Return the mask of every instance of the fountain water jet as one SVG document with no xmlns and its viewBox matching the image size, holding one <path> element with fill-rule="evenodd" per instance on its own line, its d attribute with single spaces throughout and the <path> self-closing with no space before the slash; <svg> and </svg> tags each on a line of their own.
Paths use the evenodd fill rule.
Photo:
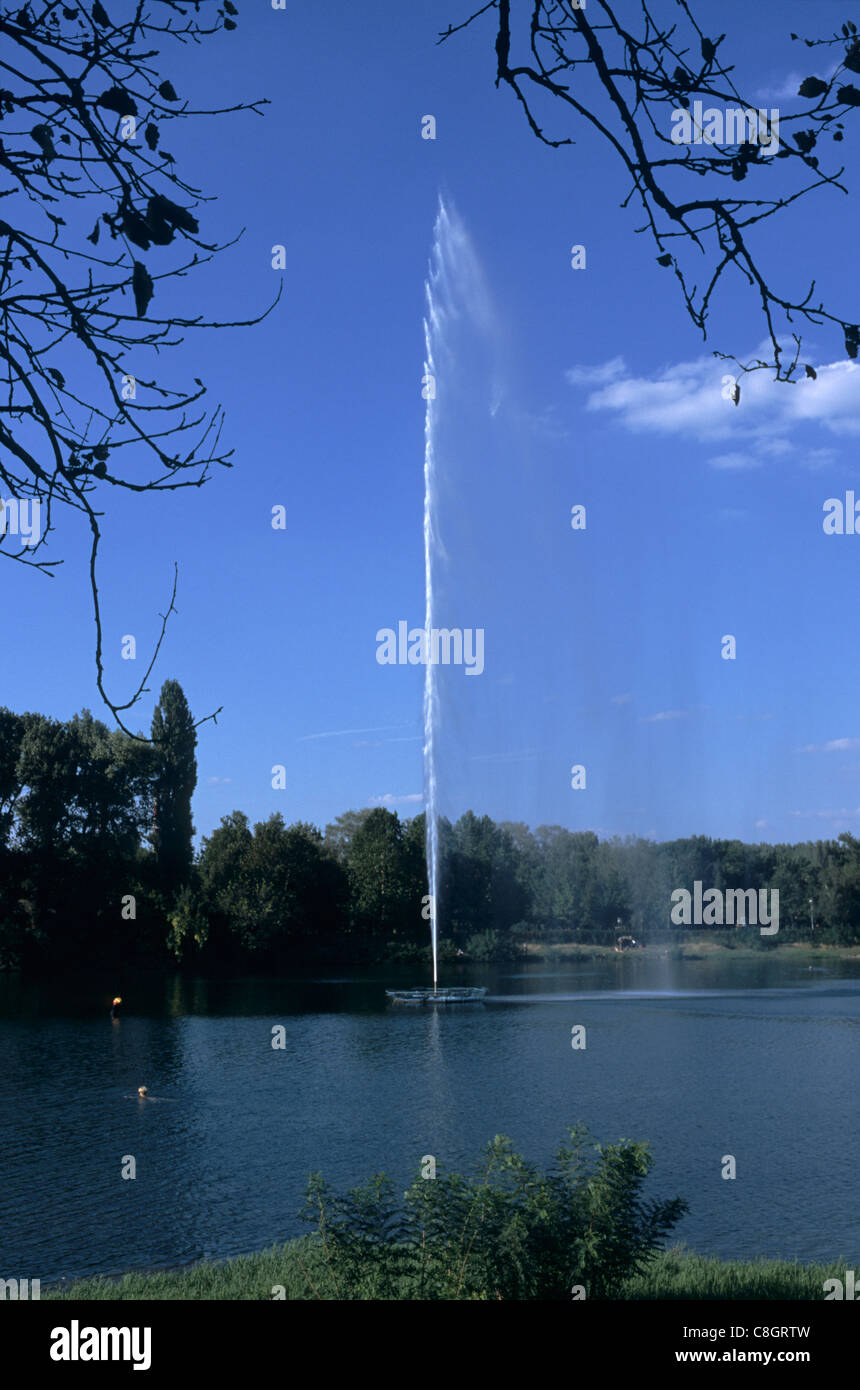
<svg viewBox="0 0 860 1390">
<path fill-rule="evenodd" d="M 439 665 L 431 658 L 433 649 L 431 635 L 437 624 L 437 572 L 445 553 L 438 522 L 438 486 L 436 445 L 439 407 L 435 385 L 450 363 L 445 342 L 446 327 L 464 308 L 478 321 L 490 317 L 482 279 L 463 225 L 441 198 L 434 228 L 433 249 L 425 287 L 426 311 L 423 325 L 425 348 L 424 375 L 425 416 L 424 437 L 424 498 L 423 523 L 425 583 L 425 673 L 423 699 L 423 753 L 426 844 L 431 931 L 433 988 L 385 992 L 399 1003 L 468 1002 L 484 997 L 485 988 L 451 987 L 438 989 L 439 797 L 438 778 L 438 734 L 440 714 Z"/>
</svg>

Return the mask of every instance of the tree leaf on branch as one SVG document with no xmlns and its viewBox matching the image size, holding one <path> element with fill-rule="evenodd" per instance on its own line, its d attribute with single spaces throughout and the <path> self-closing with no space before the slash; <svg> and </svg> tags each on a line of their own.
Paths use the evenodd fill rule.
<svg viewBox="0 0 860 1390">
<path fill-rule="evenodd" d="M 150 198 L 148 206 L 148 218 L 153 217 L 164 221 L 173 226 L 191 233 L 197 233 L 199 229 L 198 221 L 191 213 L 162 195 L 157 194 Z"/>
<path fill-rule="evenodd" d="M 111 22 L 105 10 L 99 0 L 95 0 L 92 10 L 92 17 L 95 23 L 101 27 L 106 28 L 111 27 Z"/>
<path fill-rule="evenodd" d="M 113 86 L 96 99 L 96 105 L 112 111 L 121 116 L 136 116 L 138 112 L 137 104 L 131 96 L 121 87 Z"/>
<path fill-rule="evenodd" d="M 38 144 L 42 151 L 47 162 L 55 158 L 56 154 L 51 135 L 50 128 L 44 124 L 37 124 L 30 132 L 31 138 Z"/>
<path fill-rule="evenodd" d="M 133 244 L 144 250 L 149 250 L 151 242 L 150 229 L 145 219 L 132 208 L 127 208 L 123 214 L 122 231 Z"/>
<path fill-rule="evenodd" d="M 154 285 L 152 279 L 143 263 L 135 260 L 133 272 L 132 284 L 136 307 L 137 317 L 144 317 L 154 292 Z"/>
<path fill-rule="evenodd" d="M 798 90 L 798 95 L 807 98 L 816 98 L 825 94 L 828 89 L 828 83 L 816 77 L 812 76 L 803 80 Z"/>
<path fill-rule="evenodd" d="M 159 94 L 164 100 L 174 102 L 178 101 L 179 99 L 172 84 L 169 80 L 164 80 L 157 89 Z"/>
</svg>

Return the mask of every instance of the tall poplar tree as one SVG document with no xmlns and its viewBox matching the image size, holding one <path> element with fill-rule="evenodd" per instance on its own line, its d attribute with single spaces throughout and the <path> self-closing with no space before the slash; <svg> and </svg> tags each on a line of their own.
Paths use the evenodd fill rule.
<svg viewBox="0 0 860 1390">
<path fill-rule="evenodd" d="M 163 684 L 153 718 L 151 731 L 156 760 L 152 841 L 159 869 L 167 888 L 176 888 L 188 878 L 193 858 L 191 797 L 197 782 L 196 748 L 197 738 L 193 719 L 183 689 L 176 680 L 168 680 Z"/>
</svg>

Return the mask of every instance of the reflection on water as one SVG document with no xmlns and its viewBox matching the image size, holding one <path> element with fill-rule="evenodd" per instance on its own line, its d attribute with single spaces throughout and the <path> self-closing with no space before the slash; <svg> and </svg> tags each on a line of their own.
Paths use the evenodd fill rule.
<svg viewBox="0 0 860 1390">
<path fill-rule="evenodd" d="M 319 1169 L 339 1188 L 383 1170 L 405 1186 L 426 1154 L 441 1168 L 466 1166 L 495 1133 L 507 1133 L 530 1159 L 546 1160 L 570 1123 L 583 1118 L 597 1139 L 647 1138 L 656 1156 L 651 1195 L 686 1197 L 692 1210 L 677 1234 L 696 1248 L 725 1256 L 848 1257 L 860 1244 L 854 1173 L 860 965 L 832 960 L 815 970 L 764 952 L 761 959 L 680 961 L 618 957 L 576 965 L 455 968 L 443 982 L 487 986 L 483 1005 L 405 1010 L 386 1005 L 384 989 L 420 983 L 420 971 L 379 969 L 283 979 L 205 980 L 84 978 L 26 984 L 11 976 L 0 981 L 0 1099 L 3 1121 L 3 1181 L 0 1187 L 0 1276 L 43 1278 L 169 1265 L 257 1250 L 304 1230 L 298 1214 L 308 1173 Z M 116 992 L 125 999 L 123 1018 L 111 1024 L 107 1008 Z M 721 1158 L 736 1157 L 738 1179 L 721 1179 Z M 141 1085 L 167 1104 L 130 1103 Z M 586 1049 L 569 1046 L 574 1024 L 586 1027 Z M 126 1155 L 136 1157 L 136 1179 L 120 1176 Z M 272 1049 L 272 1028 L 285 1027 L 286 1048 Z"/>
</svg>

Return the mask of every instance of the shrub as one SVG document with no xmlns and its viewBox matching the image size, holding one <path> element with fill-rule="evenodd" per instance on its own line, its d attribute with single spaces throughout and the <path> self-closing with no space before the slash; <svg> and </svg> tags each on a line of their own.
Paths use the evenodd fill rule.
<svg viewBox="0 0 860 1390">
<path fill-rule="evenodd" d="M 464 950 L 467 957 L 474 961 L 503 961 L 517 959 L 522 953 L 517 943 L 504 934 L 493 929 L 470 935 L 465 942 Z"/>
<path fill-rule="evenodd" d="M 472 1178 L 455 1173 L 414 1181 L 398 1204 L 391 1181 L 381 1174 L 343 1196 L 334 1196 L 319 1174 L 309 1182 L 305 1217 L 315 1222 L 335 1298 L 463 1300 L 467 1299 L 570 1300 L 573 1285 L 583 1285 L 587 1298 L 618 1297 L 625 1280 L 641 1272 L 688 1207 L 680 1198 L 659 1202 L 643 1200 L 642 1187 L 653 1161 L 647 1145 L 628 1141 L 604 1147 L 590 1143 L 586 1127 L 577 1124 L 545 1174 L 516 1153 L 509 1139 L 499 1135 L 488 1144 Z"/>
</svg>

